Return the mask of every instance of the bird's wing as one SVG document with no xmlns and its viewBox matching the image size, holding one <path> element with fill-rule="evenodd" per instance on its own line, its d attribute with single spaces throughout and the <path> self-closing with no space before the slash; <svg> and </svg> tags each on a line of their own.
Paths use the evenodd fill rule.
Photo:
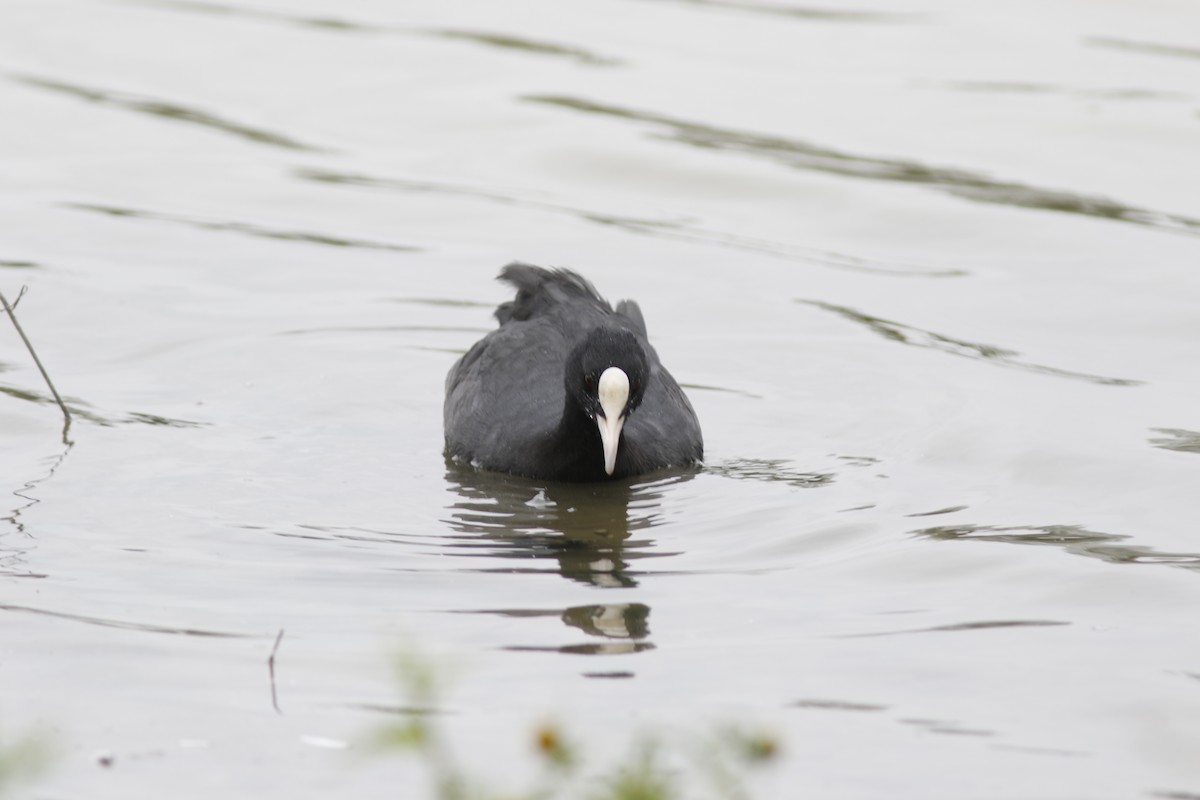
<svg viewBox="0 0 1200 800">
<path fill-rule="evenodd" d="M 495 316 L 502 325 L 512 320 L 527 320 L 549 312 L 558 306 L 569 301 L 581 301 L 610 313 L 612 309 L 588 281 L 570 270 L 560 269 L 550 270 L 519 262 L 513 262 L 502 269 L 498 279 L 514 286 L 518 292 L 514 300 L 503 303 L 495 310 Z"/>
<path fill-rule="evenodd" d="M 615 313 L 628 319 L 632 324 L 635 331 L 644 337 L 648 336 L 644 317 L 639 305 L 633 300 L 626 299 L 618 302 L 615 311 Z"/>
</svg>

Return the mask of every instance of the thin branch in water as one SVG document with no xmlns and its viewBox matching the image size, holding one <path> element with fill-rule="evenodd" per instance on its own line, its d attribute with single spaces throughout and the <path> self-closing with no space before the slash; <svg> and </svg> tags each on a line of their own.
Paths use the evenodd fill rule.
<svg viewBox="0 0 1200 800">
<path fill-rule="evenodd" d="M 11 310 L 15 310 L 18 306 L 21 300 L 27 292 L 28 288 L 27 286 L 23 285 L 20 290 L 15 300 L 11 304 Z"/>
<path fill-rule="evenodd" d="M 41 374 L 49 388 L 64 417 L 63 439 L 66 443 L 72 419 L 70 412 L 58 392 L 35 350 L 16 317 L 14 311 L 16 303 L 10 305 L 4 294 L 0 291 L 0 301 Z M 26 287 L 22 288 L 16 299 L 18 303 L 25 293 Z"/>
<path fill-rule="evenodd" d="M 286 630 L 281 628 L 276 638 L 270 655 L 268 659 L 268 666 L 270 678 L 272 704 L 276 712 L 283 715 L 277 701 L 277 696 L 275 672 L 275 660 L 280 644 Z"/>
</svg>

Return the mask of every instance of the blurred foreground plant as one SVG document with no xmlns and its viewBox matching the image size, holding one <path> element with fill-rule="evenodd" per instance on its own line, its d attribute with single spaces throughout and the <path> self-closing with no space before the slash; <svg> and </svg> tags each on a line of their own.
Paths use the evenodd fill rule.
<svg viewBox="0 0 1200 800">
<path fill-rule="evenodd" d="M 35 736 L 26 736 L 14 742 L 0 741 L 0 797 L 8 795 L 14 786 L 21 781 L 30 779 L 42 771 L 50 760 L 50 748 L 43 739 Z"/>
<path fill-rule="evenodd" d="M 580 754 L 587 749 L 577 745 L 557 724 L 546 722 L 532 730 L 531 742 L 542 770 L 533 788 L 516 792 L 499 792 L 487 787 L 486 776 L 472 775 L 458 762 L 438 723 L 437 703 L 445 688 L 432 661 L 409 650 L 398 659 L 398 675 L 408 702 L 409 719 L 381 728 L 375 739 L 385 750 L 404 750 L 422 760 L 431 775 L 435 800 L 679 800 L 684 797 L 684 774 L 667 762 L 681 762 L 701 778 L 695 782 L 709 789 L 703 796 L 728 800 L 750 800 L 744 781 L 748 771 L 777 759 L 779 748 L 777 738 L 763 732 L 749 732 L 738 726 L 717 726 L 698 739 L 683 741 L 642 734 L 631 744 L 629 754 L 616 765 L 598 772 L 587 767 Z M 689 780 L 689 798 L 694 796 Z"/>
</svg>

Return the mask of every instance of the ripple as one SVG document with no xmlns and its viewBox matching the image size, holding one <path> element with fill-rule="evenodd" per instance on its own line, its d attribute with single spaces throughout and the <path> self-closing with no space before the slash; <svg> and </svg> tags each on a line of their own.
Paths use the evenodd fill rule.
<svg viewBox="0 0 1200 800">
<path fill-rule="evenodd" d="M 834 479 L 833 473 L 800 471 L 786 466 L 791 462 L 781 459 L 765 459 L 737 458 L 705 466 L 704 471 L 724 477 L 739 480 L 750 480 L 772 482 L 780 482 L 798 488 L 816 488 L 830 484 Z"/>
<path fill-rule="evenodd" d="M 998 731 L 977 727 L 968 727 L 956 720 L 928 717 L 893 717 L 889 714 L 890 722 L 907 726 L 921 728 L 924 732 L 944 735 L 965 736 L 988 738 L 998 736 Z M 889 711 L 890 707 L 882 704 L 850 701 L 818 699 L 807 699 L 789 703 L 787 707 L 807 710 L 826 711 L 838 711 L 858 713 L 881 713 Z"/>
<path fill-rule="evenodd" d="M 719 247 L 738 250 L 829 267 L 850 272 L 870 273 L 898 277 L 960 277 L 969 274 L 966 270 L 929 268 L 877 259 L 870 259 L 736 234 L 709 230 L 676 222 L 652 222 L 607 216 L 591 215 L 588 219 L 593 222 L 620 227 L 630 232 L 683 241 L 709 244 Z"/>
<path fill-rule="evenodd" d="M 816 300 L 796 299 L 795 302 L 833 312 L 866 328 L 888 340 L 916 347 L 932 349 L 952 355 L 973 359 L 1000 366 L 1058 377 L 1080 380 L 1101 385 L 1116 386 L 1132 386 L 1143 385 L 1142 381 L 1101 376 L 1042 365 L 1015 359 L 1017 351 L 986 344 L 975 343 L 866 314 L 851 308 Z"/>
<path fill-rule="evenodd" d="M 73 417 L 85 420 L 104 427 L 110 427 L 122 424 L 146 424 L 171 427 L 186 428 L 206 427 L 208 423 L 167 417 L 143 412 L 130 412 L 122 416 L 107 416 L 90 410 L 84 401 L 71 397 L 63 397 L 64 403 Z M 0 393 L 13 398 L 42 405 L 57 405 L 57 402 L 51 395 L 9 385 L 0 384 Z"/>
<path fill-rule="evenodd" d="M 431 706 L 415 705 L 393 705 L 374 703 L 344 703 L 344 707 L 354 709 L 392 715 L 408 717 L 420 717 L 446 714 L 451 713 L 443 709 Z"/>
<path fill-rule="evenodd" d="M 187 226 L 203 230 L 239 233 L 261 238 L 344 248 L 367 249 L 400 252 L 420 252 L 423 248 L 414 246 L 349 238 L 303 231 L 281 230 L 243 222 L 211 219 L 98 204 L 69 202 L 61 204 L 69 208 L 123 218 L 162 222 Z"/>
<path fill-rule="evenodd" d="M 918 727 L 930 733 L 948 735 L 967 736 L 990 737 L 995 736 L 996 732 L 991 730 L 975 728 L 967 728 L 952 720 L 946 720 L 923 718 L 904 718 L 897 721 L 903 724 Z"/>
<path fill-rule="evenodd" d="M 991 745 L 995 749 L 1029 754 L 1054 756 L 1061 757 L 1087 757 L 1092 754 L 1087 751 L 1060 748 L 996 743 Z"/>
<path fill-rule="evenodd" d="M 256 143 L 297 151 L 328 152 L 323 149 L 305 144 L 289 136 L 233 121 L 193 107 L 136 94 L 91 88 L 56 80 L 28 75 L 10 75 L 11 79 L 25 85 L 77 98 L 88 102 L 117 108 L 216 130 Z"/>
<path fill-rule="evenodd" d="M 631 679 L 635 677 L 635 673 L 630 671 L 625 671 L 591 671 L 580 673 L 584 677 L 594 679 Z"/>
<path fill-rule="evenodd" d="M 482 308 L 492 309 L 497 305 L 493 302 L 483 302 L 471 301 L 453 298 L 403 298 L 391 298 L 390 302 L 438 307 L 449 307 Z"/>
<path fill-rule="evenodd" d="M 0 604 L 0 610 L 33 614 L 106 627 L 147 632 L 189 636 L 219 638 L 254 638 L 253 634 L 236 633 L 184 627 L 170 626 L 136 622 L 47 610 L 26 606 L 6 604 Z"/>
<path fill-rule="evenodd" d="M 1200 59 L 1200 48 L 1188 47 L 1108 37 L 1088 37 L 1083 41 L 1091 46 L 1149 54 L 1192 59 Z"/>
<path fill-rule="evenodd" d="M 1066 87 L 1046 83 L 1007 81 L 947 81 L 937 85 L 954 90 L 985 93 L 1018 94 L 1047 94 L 1069 96 L 1084 99 L 1115 100 L 1188 100 L 1192 96 L 1179 92 L 1167 92 L 1140 88 L 1082 89 Z"/>
<path fill-rule="evenodd" d="M 211 2 L 199 2 L 195 0 L 128 0 L 132 4 L 163 9 L 223 16 L 231 16 L 264 21 L 280 22 L 305 27 L 337 32 L 354 33 L 378 33 L 388 31 L 385 27 L 355 22 L 339 18 L 321 17 L 307 17 L 245 6 Z"/>
<path fill-rule="evenodd" d="M 67 436 L 67 431 L 64 427 L 61 449 L 38 474 L 23 479 L 19 488 L 13 489 L 10 494 L 22 502 L 9 508 L 6 514 L 0 517 L 0 521 L 5 523 L 8 530 L 0 531 L 0 575 L 24 578 L 46 578 L 49 574 L 34 572 L 25 566 L 28 553 L 33 549 L 35 540 L 27 533 L 23 516 L 43 501 L 37 495 L 37 489 L 43 484 L 52 479 L 73 449 L 74 443 Z M 9 536 L 16 536 L 18 541 L 13 541 Z"/>
<path fill-rule="evenodd" d="M 926 512 L 913 513 L 904 515 L 908 517 L 923 517 L 947 514 L 965 510 L 969 507 L 965 505 L 957 505 Z"/>
<path fill-rule="evenodd" d="M 120 423 L 138 423 L 164 427 L 179 428 L 199 428 L 208 427 L 210 423 L 168 417 L 141 412 L 131 412 L 124 418 L 116 421 Z"/>
<path fill-rule="evenodd" d="M 565 578 L 599 588 L 635 587 L 641 575 L 657 574 L 635 566 L 646 558 L 672 557 L 679 553 L 659 549 L 644 533 L 662 521 L 662 497 L 672 487 L 694 478 L 694 470 L 599 484 L 548 484 L 499 473 L 481 472 L 448 460 L 446 478 L 449 491 L 444 528 L 420 532 L 359 527 L 296 524 L 284 529 L 270 528 L 271 535 L 317 541 L 402 545 L 432 559 L 416 565 L 407 560 L 388 569 L 425 574 L 433 570 L 460 573 L 540 574 L 556 571 Z M 589 613 L 602 609 L 620 608 L 630 630 L 636 629 L 637 604 L 622 606 L 610 605 L 581 607 Z M 500 561 L 495 564 L 450 564 L 446 555 Z M 522 612 L 535 617 L 545 615 L 542 611 Z"/>
<path fill-rule="evenodd" d="M 677 554 L 655 549 L 653 540 L 640 534 L 660 524 L 661 504 L 665 491 L 696 476 L 694 470 L 602 484 L 546 484 L 508 475 L 476 471 L 448 460 L 446 478 L 452 493 L 446 525 L 461 536 L 446 543 L 444 553 L 519 559 L 554 559 L 562 577 L 603 588 L 633 587 L 642 571 L 632 567 L 640 559 L 669 557 Z"/>
<path fill-rule="evenodd" d="M 425 29 L 418 32 L 426 35 L 470 42 L 496 48 L 519 51 L 543 56 L 564 57 L 587 65 L 598 66 L 613 66 L 622 63 L 617 59 L 600 55 L 580 47 L 559 44 L 510 34 L 459 29 Z"/>
<path fill-rule="evenodd" d="M 13 269 L 34 269 L 42 267 L 35 262 L 22 260 L 4 260 L 0 259 L 0 268 Z"/>
<path fill-rule="evenodd" d="M 681 388 L 700 391 L 708 391 L 720 393 L 732 394 L 753 399 L 763 399 L 763 395 L 757 394 L 747 391 L 738 389 L 708 385 L 691 383 L 680 383 Z"/>
<path fill-rule="evenodd" d="M 13 398 L 41 405 L 57 405 L 57 401 L 49 394 L 10 385 L 0 384 L 0 393 Z M 72 416 L 87 420 L 105 426 L 114 424 L 113 420 L 107 418 L 91 412 L 81 406 L 82 401 L 74 398 L 64 397 L 64 403 L 70 411 Z"/>
<path fill-rule="evenodd" d="M 803 20 L 842 23 L 895 23 L 912 22 L 921 19 L 923 15 L 912 13 L 849 9 L 826 7 L 782 5 L 757 2 L 740 2 L 736 0 L 674 0 L 674 2 L 695 6 L 737 11 Z"/>
<path fill-rule="evenodd" d="M 968 525 L 936 527 L 910 531 L 912 535 L 942 540 L 980 541 L 1057 547 L 1075 555 L 1098 559 L 1115 564 L 1149 564 L 1173 566 L 1200 572 L 1200 553 L 1173 552 L 1161 551 L 1145 546 L 1118 544 L 1133 537 L 1087 530 L 1077 525 L 1009 526 Z"/>
<path fill-rule="evenodd" d="M 1200 235 L 1200 219 L 1128 205 L 1105 197 L 1047 188 L 1011 181 L 993 179 L 982 173 L 960 168 L 932 165 L 913 160 L 862 155 L 807 141 L 713 126 L 674 118 L 667 115 L 596 102 L 573 96 L 529 95 L 524 100 L 582 112 L 664 127 L 666 139 L 701 149 L 742 153 L 776 162 L 792 168 L 878 181 L 906 183 L 927 186 L 964 199 L 984 203 L 1066 213 L 1123 222 L 1158 229 Z"/>
<path fill-rule="evenodd" d="M 376 325 L 374 326 L 334 326 L 287 330 L 280 333 L 280 335 L 300 335 L 330 333 L 380 333 L 403 332 L 458 333 L 486 334 L 492 329 L 464 326 L 414 325 Z"/>
<path fill-rule="evenodd" d="M 15 496 L 27 500 L 26 504 L 13 509 L 0 518 L 0 522 L 9 523 L 15 530 L 0 530 L 0 576 L 8 578 L 26 578 L 41 579 L 49 577 L 48 573 L 34 572 L 26 566 L 28 556 L 33 547 L 31 538 L 23 535 L 26 528 L 20 517 L 26 510 L 39 502 L 37 498 L 32 499 L 20 492 L 32 489 L 31 481 L 21 488 L 13 492 Z M 8 537 L 14 535 L 21 535 L 21 543 L 11 542 Z"/>
<path fill-rule="evenodd" d="M 845 462 L 850 466 L 863 467 L 870 467 L 881 463 L 881 459 L 868 456 L 846 455 L 841 455 L 831 454 L 831 456 Z"/>
<path fill-rule="evenodd" d="M 901 277 L 958 277 L 968 274 L 964 270 L 928 268 L 904 263 L 884 261 L 714 230 L 679 221 L 638 218 L 597 211 L 510 192 L 447 182 L 379 177 L 321 169 L 303 168 L 296 173 L 300 178 L 327 184 L 354 186 L 410 193 L 431 193 L 473 198 L 506 206 L 567 215 L 584 222 L 616 228 L 628 233 L 760 254 L 788 260 L 846 271 Z"/>
<path fill-rule="evenodd" d="M 889 708 L 884 705 L 838 700 L 816 699 L 802 699 L 790 703 L 789 707 L 808 709 L 865 712 L 878 712 L 885 711 Z"/>
<path fill-rule="evenodd" d="M 492 48 L 567 59 L 591 66 L 616 66 L 620 61 L 580 47 L 535 39 L 522 35 L 501 32 L 451 28 L 422 28 L 382 25 L 332 17 L 312 17 L 241 5 L 199 2 L 192 0 L 138 0 L 139 5 L 196 13 L 243 18 L 335 33 L 350 34 L 419 36 L 462 41 Z"/>
<path fill-rule="evenodd" d="M 1180 452 L 1200 454 L 1200 432 L 1173 428 L 1151 428 L 1155 432 L 1165 434 L 1165 437 L 1157 437 L 1149 439 L 1150 444 L 1158 448 Z"/>
<path fill-rule="evenodd" d="M 886 636 L 916 634 L 950 632 L 958 632 L 1020 627 L 1045 627 L 1066 626 L 1072 624 L 1064 621 L 1044 620 L 985 620 L 918 628 L 887 631 L 840 635 L 834 638 L 870 638 Z"/>
</svg>

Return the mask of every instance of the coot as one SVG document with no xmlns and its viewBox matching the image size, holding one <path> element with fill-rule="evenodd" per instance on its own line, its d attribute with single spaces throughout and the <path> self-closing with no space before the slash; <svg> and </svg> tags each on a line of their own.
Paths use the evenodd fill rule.
<svg viewBox="0 0 1200 800">
<path fill-rule="evenodd" d="M 516 287 L 516 298 L 495 309 L 499 327 L 475 344 L 451 369 L 446 380 L 444 423 L 447 456 L 479 468 L 547 480 L 594 481 L 631 476 L 664 468 L 689 466 L 702 459 L 703 447 L 700 427 L 693 408 L 648 341 L 644 319 L 636 302 L 623 300 L 613 309 L 584 278 L 571 271 L 514 263 L 503 268 L 498 278 Z"/>
</svg>

